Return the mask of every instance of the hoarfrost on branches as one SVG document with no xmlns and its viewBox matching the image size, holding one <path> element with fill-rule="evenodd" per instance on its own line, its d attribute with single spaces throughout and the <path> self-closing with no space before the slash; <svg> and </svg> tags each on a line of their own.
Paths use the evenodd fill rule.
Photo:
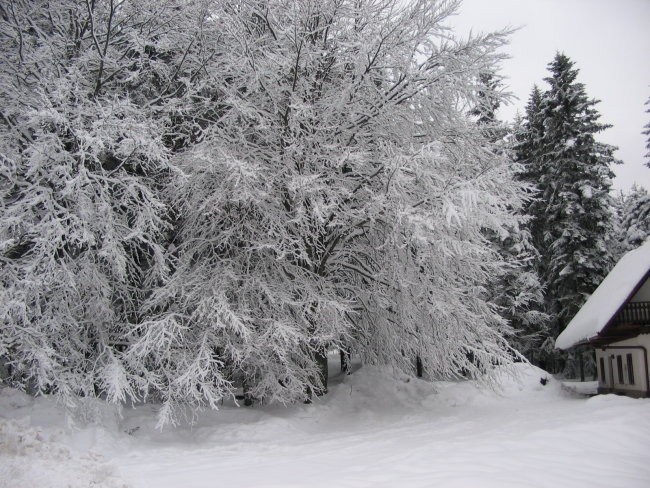
<svg viewBox="0 0 650 488">
<path fill-rule="evenodd" d="M 192 92 L 183 79 L 202 66 L 203 53 L 193 46 L 200 32 L 201 11 L 189 1 L 180 12 L 174 2 L 155 2 L 147 6 L 131 3 L 58 1 L 18 1 L 0 9 L 2 26 L 0 83 L 1 199 L 0 239 L 2 279 L 2 337 L 0 355 L 8 361 L 13 381 L 41 392 L 58 392 L 70 400 L 76 396 L 106 395 L 110 401 L 121 401 L 147 390 L 147 377 L 128 360 L 129 333 L 142 317 L 141 303 L 149 292 L 168 272 L 164 246 L 169 211 L 160 189 L 175 169 L 168 163 L 178 132 L 185 127 L 180 101 Z M 173 18 L 174 29 L 166 28 Z"/>
<path fill-rule="evenodd" d="M 3 350 L 23 376 L 35 378 L 41 391 L 106 396 L 113 401 L 153 394 L 162 400 L 161 423 L 172 421 L 179 405 L 216 406 L 240 384 L 251 399 L 285 402 L 305 400 L 326 390 L 326 349 L 333 346 L 358 354 L 367 362 L 387 363 L 409 372 L 419 357 L 429 375 L 483 375 L 492 365 L 513 359 L 506 339 L 510 329 L 486 290 L 492 277 L 503 272 L 503 259 L 485 237 L 486 231 L 505 236 L 519 221 L 522 193 L 511 166 L 466 113 L 475 100 L 478 76 L 495 68 L 506 35 L 497 33 L 457 41 L 443 24 L 457 2 L 281 1 L 263 5 L 256 1 L 119 4 L 103 2 L 81 4 L 62 0 L 40 12 L 25 2 L 5 17 L 16 33 L 3 38 L 4 63 L 17 73 L 3 72 L 3 159 L 6 163 L 2 183 Z M 28 18 L 43 28 L 28 30 Z M 27 109 L 16 101 L 34 101 Z"/>
</svg>

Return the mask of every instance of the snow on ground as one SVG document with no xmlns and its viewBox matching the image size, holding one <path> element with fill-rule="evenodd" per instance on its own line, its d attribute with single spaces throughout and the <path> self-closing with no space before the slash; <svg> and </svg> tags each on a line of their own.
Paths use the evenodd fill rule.
<svg viewBox="0 0 650 488">
<path fill-rule="evenodd" d="M 102 456 L 93 449 L 83 448 L 76 453 L 66 445 L 65 439 L 70 443 L 70 432 L 66 435 L 63 421 L 65 417 L 62 411 L 49 401 L 42 399 L 35 400 L 17 391 L 3 388 L 0 392 L 0 486 L 5 488 L 44 487 L 87 487 L 126 488 L 128 485 L 122 481 L 116 473 L 114 465 L 104 460 Z"/>
<path fill-rule="evenodd" d="M 599 382 L 597 381 L 587 381 L 583 382 L 577 381 L 562 381 L 562 387 L 568 391 L 587 396 L 596 395 L 597 393 Z"/>
<path fill-rule="evenodd" d="M 198 416 L 194 425 L 156 431 L 153 406 L 125 409 L 123 418 L 101 403 L 92 404 L 100 418 L 98 425 L 72 420 L 48 398 L 32 399 L 11 389 L 0 390 L 0 484 L 4 487 L 122 487 L 181 488 L 231 486 L 244 487 L 489 487 L 645 487 L 650 476 L 650 400 L 607 395 L 588 398 L 567 392 L 560 383 L 538 368 L 518 365 L 519 381 L 504 373 L 500 394 L 477 388 L 472 382 L 440 382 L 433 384 L 365 366 L 349 377 L 332 376 L 330 393 L 309 406 L 243 408 L 226 405 L 218 412 L 206 412 Z M 541 378 L 551 379 L 544 387 Z"/>
</svg>

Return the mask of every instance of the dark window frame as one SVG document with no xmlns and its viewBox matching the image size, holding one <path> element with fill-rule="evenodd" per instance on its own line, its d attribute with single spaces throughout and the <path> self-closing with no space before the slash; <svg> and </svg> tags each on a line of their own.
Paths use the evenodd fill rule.
<svg viewBox="0 0 650 488">
<path fill-rule="evenodd" d="M 626 356 L 627 367 L 628 379 L 628 384 L 633 385 L 635 384 L 634 376 L 633 357 L 632 353 L 627 353 Z"/>
<path fill-rule="evenodd" d="M 604 357 L 600 357 L 599 366 L 600 364 L 600 372 L 601 382 L 604 384 L 606 384 L 606 377 L 605 364 Z"/>
<path fill-rule="evenodd" d="M 621 384 L 625 384 L 624 379 L 623 363 L 622 358 L 622 354 L 621 356 L 620 354 L 616 356 L 616 360 L 618 373 L 618 383 Z"/>
</svg>

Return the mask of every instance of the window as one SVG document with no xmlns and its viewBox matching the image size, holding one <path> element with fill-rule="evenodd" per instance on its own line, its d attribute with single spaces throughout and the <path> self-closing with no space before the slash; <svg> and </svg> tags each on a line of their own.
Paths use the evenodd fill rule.
<svg viewBox="0 0 650 488">
<path fill-rule="evenodd" d="M 600 373 L 601 383 L 606 384 L 605 361 L 604 363 L 604 357 L 601 357 L 600 360 Z"/>
<path fill-rule="evenodd" d="M 634 376 L 633 361 L 633 357 L 631 353 L 628 353 L 626 356 L 627 365 L 628 381 L 629 385 L 634 385 Z"/>
<path fill-rule="evenodd" d="M 624 377 L 622 355 L 617 355 L 616 362 L 617 360 L 618 379 L 618 383 L 620 384 L 624 384 Z"/>
</svg>

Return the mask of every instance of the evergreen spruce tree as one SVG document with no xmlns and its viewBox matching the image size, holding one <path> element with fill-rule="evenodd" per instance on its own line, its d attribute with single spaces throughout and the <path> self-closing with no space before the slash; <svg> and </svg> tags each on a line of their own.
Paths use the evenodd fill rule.
<svg viewBox="0 0 650 488">
<path fill-rule="evenodd" d="M 543 94 L 539 87 L 534 85 L 527 105 L 524 119 L 516 122 L 514 133 L 515 142 L 514 146 L 515 160 L 521 164 L 519 175 L 520 179 L 539 191 L 538 183 L 541 175 L 540 166 L 534 163 L 539 155 L 543 131 L 543 127 L 540 108 Z M 543 201 L 539 198 L 530 198 L 526 203 L 523 210 L 527 216 L 539 215 L 543 213 Z M 532 218 L 529 226 L 535 243 L 540 242 L 543 231 L 540 220 Z"/>
<path fill-rule="evenodd" d="M 487 237 L 503 260 L 505 264 L 498 274 L 493 277 L 491 288 L 491 302 L 498 307 L 503 317 L 507 319 L 515 333 L 510 339 L 511 345 L 531 362 L 536 362 L 539 348 L 546 335 L 548 317 L 543 311 L 543 288 L 537 269 L 539 254 L 533 245 L 529 227 L 531 220 L 523 210 L 518 213 L 519 220 L 508 228 L 504 234 L 487 233 Z M 476 107 L 469 113 L 474 116 L 486 139 L 492 143 L 492 149 L 506 153 L 512 158 L 517 158 L 508 134 L 514 132 L 516 141 L 524 132 L 519 118 L 513 129 L 497 119 L 496 113 L 500 105 L 499 93 L 502 83 L 495 73 L 489 72 L 479 75 Z M 530 196 L 534 191 L 533 185 L 526 185 L 526 190 Z M 523 166 L 515 165 L 515 172 L 523 172 Z"/>
<path fill-rule="evenodd" d="M 650 195 L 646 189 L 635 184 L 631 189 L 629 193 L 621 193 L 616 199 L 616 209 L 618 224 L 617 232 L 618 236 L 620 253 L 621 255 L 638 247 L 646 241 L 650 235 Z"/>
<path fill-rule="evenodd" d="M 477 87 L 475 106 L 469 114 L 475 116 L 478 124 L 484 129 L 490 128 L 493 126 L 498 126 L 497 134 L 487 134 L 493 141 L 498 139 L 498 135 L 505 136 L 504 124 L 497 120 L 496 113 L 500 106 L 503 96 L 501 92 L 502 84 L 501 80 L 495 72 L 491 71 L 478 74 Z"/>
<path fill-rule="evenodd" d="M 615 147 L 598 142 L 594 136 L 610 126 L 599 122 L 600 116 L 595 107 L 599 101 L 588 98 L 583 84 L 577 82 L 578 70 L 566 55 L 558 53 L 549 67 L 551 75 L 545 79 L 550 88 L 542 94 L 534 88 L 527 110 L 526 133 L 518 147 L 518 159 L 526 167 L 524 177 L 539 187 L 538 199 L 527 207 L 532 220 L 533 245 L 541 252 L 540 270 L 546 289 L 546 311 L 552 317 L 545 349 L 551 357 L 540 360 L 542 366 L 556 371 L 563 368 L 556 361 L 553 352 L 554 340 L 601 281 L 614 262 L 610 248 L 613 222 L 609 192 L 613 174 L 609 166 L 617 162 L 613 155 Z"/>
</svg>

